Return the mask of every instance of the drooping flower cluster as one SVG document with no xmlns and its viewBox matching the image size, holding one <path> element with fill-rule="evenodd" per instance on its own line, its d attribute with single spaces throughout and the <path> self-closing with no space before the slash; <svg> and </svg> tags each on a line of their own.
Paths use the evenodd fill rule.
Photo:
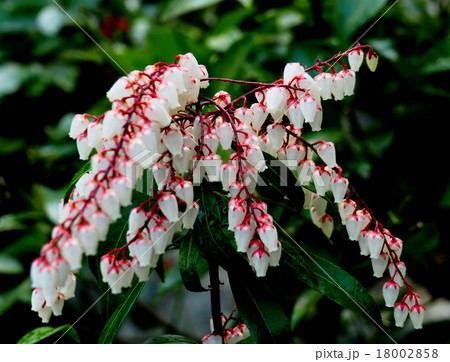
<svg viewBox="0 0 450 362">
<path fill-rule="evenodd" d="M 250 336 L 250 333 L 247 326 L 238 319 L 231 316 L 227 318 L 223 313 L 221 317 L 222 331 L 222 335 L 216 334 L 214 332 L 213 318 L 210 318 L 210 325 L 211 333 L 203 337 L 202 342 L 204 344 L 235 344 L 245 339 Z M 232 320 L 236 320 L 237 324 L 234 328 L 227 328 L 227 324 Z"/>
<path fill-rule="evenodd" d="M 266 205 L 257 196 L 258 175 L 267 168 L 264 152 L 284 162 L 295 174 L 305 193 L 305 208 L 310 209 L 311 219 L 330 238 L 335 222 L 327 210 L 326 192 L 331 191 L 351 240 L 359 241 L 362 255 L 371 255 L 375 276 L 381 277 L 390 260 L 389 271 L 392 278 L 384 287 L 385 303 L 391 307 L 395 302 L 400 286 L 404 284 L 408 290 L 404 299 L 394 307 L 397 325 L 402 325 L 409 311 L 415 327 L 420 328 L 424 310 L 417 295 L 406 281 L 404 264 L 399 260 L 402 242 L 381 225 L 342 175 L 342 169 L 337 165 L 334 143 L 322 141 L 311 144 L 302 137 L 302 132 L 321 130 L 323 118 L 322 100 L 340 100 L 353 94 L 357 73 L 363 61 L 366 48 L 366 61 L 371 71 L 375 70 L 378 57 L 371 47 L 358 45 L 352 49 L 306 69 L 299 63 L 287 63 L 281 80 L 269 84 L 208 77 L 207 71 L 190 53 L 178 56 L 175 64 L 158 63 L 119 79 L 106 94 L 113 107 L 98 118 L 87 114 L 74 116 L 69 135 L 76 140 L 81 160 L 90 158 L 92 169 L 79 179 L 69 199 L 60 205 L 60 224 L 54 228 L 51 241 L 42 248 L 41 255 L 32 264 L 33 307 L 46 323 L 51 314 L 60 315 L 64 299 L 72 297 L 75 284 L 73 273 L 81 267 L 82 254 L 96 255 L 99 243 L 107 238 L 109 225 L 121 217 L 121 208 L 132 204 L 132 191 L 144 171 L 150 170 L 157 185 L 156 194 L 130 211 L 126 244 L 110 251 L 101 257 L 100 268 L 104 282 L 109 284 L 112 294 L 130 286 L 135 274 L 139 281 L 146 281 L 150 272 L 180 229 L 193 229 L 200 207 L 194 199 L 194 185 L 204 182 L 221 182 L 223 190 L 228 196 L 228 229 L 234 232 L 237 251 L 245 253 L 258 278 L 265 276 L 269 266 L 277 266 L 281 256 L 282 247 L 274 221 Z M 230 94 L 221 90 L 211 98 L 199 96 L 200 89 L 208 87 L 210 81 L 226 81 L 256 86 L 251 91 L 233 100 Z M 225 160 L 218 149 L 235 151 Z M 239 328 L 229 336 L 246 334 Z M 347 55 L 350 68 L 340 59 Z M 336 72 L 334 63 L 339 63 L 343 70 Z M 248 107 L 247 100 L 252 98 L 255 102 Z M 319 73 L 313 78 L 310 74 L 313 70 Z M 327 66 L 332 73 L 324 71 Z"/>
</svg>

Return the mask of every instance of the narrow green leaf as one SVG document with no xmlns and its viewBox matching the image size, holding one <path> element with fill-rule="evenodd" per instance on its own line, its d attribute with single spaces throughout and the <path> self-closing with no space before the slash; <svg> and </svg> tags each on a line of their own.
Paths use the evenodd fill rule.
<svg viewBox="0 0 450 362">
<path fill-rule="evenodd" d="M 188 1 L 180 0 L 168 0 L 164 5 L 160 14 L 161 21 L 167 21 L 175 18 L 182 15 L 187 14 L 194 11 L 206 8 L 219 3 L 224 0 L 192 0 Z"/>
<path fill-rule="evenodd" d="M 13 257 L 9 255 L 2 253 L 0 253 L 0 274 L 18 274 L 22 273 L 24 269 L 20 261 Z"/>
<path fill-rule="evenodd" d="M 143 288 L 146 284 L 143 282 L 138 282 L 136 279 L 134 283 L 125 295 L 123 303 L 117 307 L 111 317 L 106 324 L 99 338 L 98 343 L 104 344 L 108 344 L 112 343 L 118 331 L 122 324 L 134 305 Z"/>
<path fill-rule="evenodd" d="M 66 191 L 64 198 L 64 203 L 67 203 L 68 200 L 75 186 L 75 185 L 78 181 L 83 175 L 91 170 L 91 161 L 89 160 L 82 166 L 74 176 L 71 181 Z"/>
<path fill-rule="evenodd" d="M 380 311 L 375 301 L 362 284 L 344 270 L 332 263 L 316 255 L 309 253 L 307 257 L 300 257 L 300 249 L 290 240 L 286 239 L 281 241 L 285 250 L 287 250 L 287 257 L 282 258 L 281 265 L 288 270 L 292 275 L 331 300 L 363 317 L 373 322 L 381 323 Z M 313 273 L 313 278 L 310 277 Z"/>
<path fill-rule="evenodd" d="M 30 304 L 31 292 L 30 278 L 26 278 L 26 279 L 12 289 L 9 290 L 0 294 L 0 316 L 7 312 L 14 305 L 19 302 Z"/>
<path fill-rule="evenodd" d="M 61 332 L 72 338 L 72 339 L 78 343 L 81 343 L 76 330 L 71 326 L 67 324 L 62 326 L 54 328 L 49 326 L 39 327 L 29 332 L 19 340 L 18 344 L 34 344 L 39 342 L 59 332 Z"/>
<path fill-rule="evenodd" d="M 159 336 L 153 337 L 142 343 L 147 344 L 198 344 L 198 342 L 196 342 L 186 337 L 179 335 L 165 334 Z"/>
<path fill-rule="evenodd" d="M 181 244 L 179 255 L 179 264 L 180 272 L 184 285 L 188 291 L 197 292 L 208 291 L 201 284 L 199 276 L 197 270 L 197 265 L 200 254 L 200 249 L 194 238 L 193 233 L 190 233 L 190 235 L 184 238 Z"/>
</svg>

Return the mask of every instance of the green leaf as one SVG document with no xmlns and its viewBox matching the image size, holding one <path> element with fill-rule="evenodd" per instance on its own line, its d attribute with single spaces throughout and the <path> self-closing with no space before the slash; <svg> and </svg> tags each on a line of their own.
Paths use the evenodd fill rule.
<svg viewBox="0 0 450 362">
<path fill-rule="evenodd" d="M 16 63 L 6 63 L 1 65 L 0 66 L 0 99 L 6 95 L 12 94 L 19 90 L 23 83 L 30 77 L 31 73 L 29 67 Z"/>
<path fill-rule="evenodd" d="M 134 283 L 125 295 L 124 301 L 116 309 L 109 320 L 107 322 L 99 338 L 98 343 L 105 344 L 109 344 L 113 342 L 114 338 L 122 324 L 134 305 L 143 288 L 146 284 L 143 282 L 138 282 L 136 279 Z"/>
<path fill-rule="evenodd" d="M 191 12 L 209 7 L 218 4 L 224 0 L 192 0 L 188 1 L 182 0 L 170 0 L 165 2 L 160 14 L 160 17 L 163 22 L 174 19 L 179 16 L 187 14 Z"/>
<path fill-rule="evenodd" d="M 21 263 L 17 259 L 12 257 L 9 255 L 2 253 L 0 253 L 0 274 L 18 274 L 22 273 L 24 269 Z"/>
<path fill-rule="evenodd" d="M 335 0 L 335 20 L 333 23 L 336 27 L 336 33 L 340 34 L 343 40 L 347 40 L 352 35 L 363 25 L 371 19 L 384 7 L 388 0 L 355 1 L 353 0 Z"/>
<path fill-rule="evenodd" d="M 71 181 L 65 193 L 64 199 L 64 203 L 67 203 L 72 192 L 75 186 L 78 181 L 83 175 L 91 170 L 91 161 L 89 160 L 82 166 L 74 176 Z"/>
<path fill-rule="evenodd" d="M 18 344 L 34 344 L 39 342 L 59 332 L 65 334 L 70 337 L 78 343 L 81 343 L 76 330 L 71 326 L 67 324 L 62 326 L 54 328 L 49 326 L 39 327 L 29 332 L 19 340 Z"/>
<path fill-rule="evenodd" d="M 179 255 L 179 264 L 180 272 L 184 285 L 188 291 L 197 292 L 208 291 L 201 284 L 197 270 L 197 265 L 200 253 L 200 249 L 194 238 L 193 234 L 191 232 L 189 236 L 184 238 L 181 244 Z"/>
<path fill-rule="evenodd" d="M 179 335 L 167 334 L 163 334 L 165 335 L 161 335 L 153 337 L 142 343 L 147 344 L 198 344 L 198 342 L 196 342 L 186 337 Z"/>
<path fill-rule="evenodd" d="M 332 263 L 318 256 L 308 252 L 306 257 L 299 258 L 300 254 L 299 246 L 290 239 L 282 239 L 284 250 L 289 249 L 288 255 L 292 258 L 292 254 L 296 254 L 297 259 L 289 262 L 289 258 L 282 258 L 281 263 L 286 266 L 295 277 L 331 300 L 365 318 L 372 322 L 381 323 L 380 311 L 376 303 L 372 297 L 362 284 L 344 270 Z M 302 273 L 302 270 L 308 270 L 308 273 Z M 309 277 L 312 272 L 314 278 Z M 297 268 L 296 260 L 299 264 Z"/>
</svg>

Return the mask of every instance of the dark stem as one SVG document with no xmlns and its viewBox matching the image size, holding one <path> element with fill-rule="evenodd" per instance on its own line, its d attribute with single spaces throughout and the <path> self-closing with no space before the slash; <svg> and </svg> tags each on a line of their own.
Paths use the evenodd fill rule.
<svg viewBox="0 0 450 362">
<path fill-rule="evenodd" d="M 213 334 L 223 336 L 222 315 L 220 301 L 220 290 L 219 269 L 218 264 L 212 261 L 208 261 L 209 265 L 210 285 L 211 309 L 214 330 Z"/>
</svg>

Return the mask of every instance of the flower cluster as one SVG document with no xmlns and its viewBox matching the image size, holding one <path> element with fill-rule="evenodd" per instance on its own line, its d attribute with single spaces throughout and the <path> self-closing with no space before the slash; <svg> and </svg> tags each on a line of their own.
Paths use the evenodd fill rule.
<svg viewBox="0 0 450 362">
<path fill-rule="evenodd" d="M 322 100 L 333 99 L 337 101 L 353 94 L 357 72 L 365 58 L 370 70 L 374 71 L 379 58 L 370 46 L 358 45 L 348 51 L 306 68 L 299 63 L 288 63 L 284 69 L 283 78 L 273 83 L 248 82 L 209 77 L 206 69 L 190 53 L 178 56 L 174 64 L 158 63 L 119 79 L 106 94 L 113 107 L 99 117 L 84 114 L 74 116 L 69 135 L 76 140 L 80 158 L 86 160 L 90 158 L 92 169 L 79 179 L 69 199 L 60 205 L 60 225 L 54 227 L 51 241 L 42 248 L 41 255 L 32 264 L 33 307 L 46 323 L 51 314 L 60 315 L 64 299 L 72 297 L 75 284 L 74 274 L 81 266 L 82 255 L 96 255 L 99 243 L 107 238 L 109 225 L 121 217 L 121 208 L 132 204 L 132 191 L 144 170 L 150 170 L 158 187 L 154 196 L 132 209 L 129 215 L 126 243 L 102 256 L 100 265 L 103 281 L 109 285 L 113 294 L 130 286 L 135 274 L 139 281 L 146 281 L 150 271 L 172 241 L 174 234 L 182 229 L 193 229 L 200 207 L 194 199 L 194 186 L 203 182 L 221 182 L 223 190 L 228 196 L 228 227 L 234 234 L 237 251 L 244 253 L 258 277 L 265 276 L 269 266 L 277 266 L 281 256 L 282 247 L 274 221 L 265 203 L 258 198 L 256 188 L 259 174 L 267 168 L 264 152 L 285 163 L 295 174 L 305 193 L 305 208 L 310 209 L 312 221 L 329 237 L 333 230 L 333 218 L 327 211 L 328 203 L 324 197 L 327 192 L 331 191 L 351 240 L 359 241 L 362 255 L 370 255 L 375 275 L 380 278 L 387 267 L 392 277 L 383 290 L 388 307 L 394 305 L 400 288 L 404 283 L 408 290 L 403 300 L 394 307 L 397 325 L 402 325 L 409 311 L 415 327 L 420 328 L 424 310 L 417 295 L 406 281 L 404 264 L 399 260 L 402 242 L 383 227 L 349 184 L 337 162 L 334 143 L 323 141 L 310 144 L 301 135 L 308 130 L 321 131 L 323 117 Z M 226 81 L 255 86 L 252 90 L 234 100 L 228 92 L 220 91 L 211 98 L 199 96 L 200 89 L 208 87 L 210 81 Z M 241 323 L 234 329 L 226 332 L 223 338 L 231 344 L 247 333 Z M 233 150 L 228 159 L 223 159 L 224 150 Z M 204 341 L 213 341 L 216 336 L 212 332 Z M 349 67 L 340 59 L 348 56 Z M 337 72 L 335 67 L 336 62 L 343 69 Z M 248 99 L 254 100 L 248 107 Z"/>
<path fill-rule="evenodd" d="M 245 339 L 250 336 L 250 334 L 247 326 L 238 319 L 231 316 L 227 318 L 223 313 L 221 317 L 222 331 L 222 335 L 214 333 L 213 319 L 210 317 L 210 325 L 211 333 L 203 337 L 202 342 L 204 344 L 235 344 Z M 227 324 L 232 320 L 236 320 L 237 324 L 234 328 L 227 328 Z"/>
</svg>

